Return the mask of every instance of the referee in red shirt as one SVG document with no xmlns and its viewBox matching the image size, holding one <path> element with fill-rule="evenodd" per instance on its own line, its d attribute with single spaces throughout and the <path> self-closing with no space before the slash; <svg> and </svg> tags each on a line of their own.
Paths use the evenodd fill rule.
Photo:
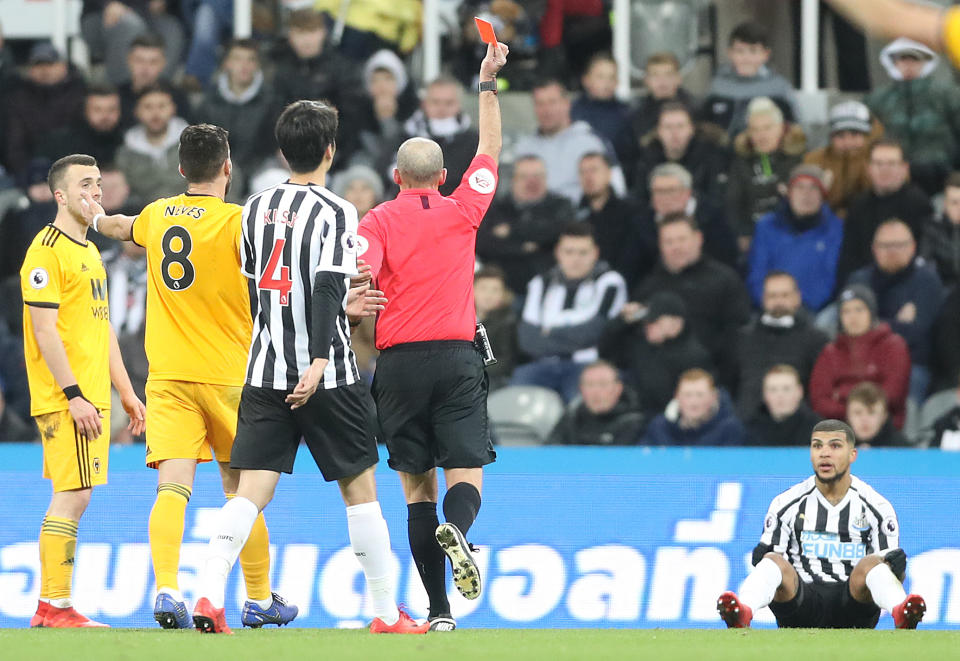
<svg viewBox="0 0 960 661">
<path fill-rule="evenodd" d="M 476 599 L 481 591 L 480 576 L 465 537 L 481 505 L 482 466 L 495 461 L 487 420 L 488 381 L 482 357 L 475 345 L 476 315 L 473 292 L 476 233 L 497 189 L 497 160 L 501 149 L 501 118 L 496 92 L 496 75 L 506 62 L 506 44 L 489 45 L 479 75 L 479 143 L 477 153 L 455 191 L 445 198 L 437 190 L 447 179 L 440 146 L 430 139 L 412 138 L 399 147 L 394 178 L 401 190 L 396 199 L 375 207 L 361 221 L 359 251 L 388 302 L 376 322 L 376 345 L 380 352 L 372 390 L 389 456 L 389 465 L 400 474 L 408 508 L 408 533 L 411 551 L 430 601 L 429 620 L 433 631 L 450 631 L 456 628 L 446 593 L 445 553 L 450 559 L 456 586 L 466 599 Z M 436 466 L 443 468 L 448 489 L 442 505 L 446 524 L 439 524 Z"/>
</svg>

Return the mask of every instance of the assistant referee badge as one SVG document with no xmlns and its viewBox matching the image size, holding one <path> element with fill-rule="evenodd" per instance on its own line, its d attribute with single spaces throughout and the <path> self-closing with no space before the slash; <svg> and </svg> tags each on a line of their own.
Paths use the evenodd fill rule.
<svg viewBox="0 0 960 661">
<path fill-rule="evenodd" d="M 43 289 L 49 282 L 49 277 L 47 271 L 41 267 L 37 267 L 31 271 L 29 279 L 33 289 L 38 290 Z"/>
<path fill-rule="evenodd" d="M 471 174 L 468 180 L 470 187 L 477 192 L 483 194 L 490 194 L 494 192 L 495 188 L 495 178 L 492 172 L 486 168 L 480 168 Z"/>
</svg>

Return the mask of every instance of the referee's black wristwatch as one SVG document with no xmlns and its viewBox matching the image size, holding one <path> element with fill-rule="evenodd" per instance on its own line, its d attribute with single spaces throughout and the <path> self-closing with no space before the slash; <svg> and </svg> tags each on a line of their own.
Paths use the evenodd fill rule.
<svg viewBox="0 0 960 661">
<path fill-rule="evenodd" d="M 495 79 L 491 81 L 483 81 L 479 82 L 478 89 L 478 93 L 481 93 L 487 91 L 497 94 L 498 90 L 497 80 Z"/>
</svg>

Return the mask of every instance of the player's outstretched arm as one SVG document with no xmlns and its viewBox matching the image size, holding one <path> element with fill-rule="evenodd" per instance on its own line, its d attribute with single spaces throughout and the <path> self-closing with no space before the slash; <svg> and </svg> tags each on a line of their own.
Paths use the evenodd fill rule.
<svg viewBox="0 0 960 661">
<path fill-rule="evenodd" d="M 477 155 L 485 154 L 497 161 L 502 147 L 502 133 L 501 114 L 496 92 L 492 91 L 484 91 L 479 93 L 479 139 Z M 496 76 L 505 64 L 509 48 L 505 43 L 487 44 L 487 52 L 481 64 L 479 78 L 480 84 L 492 82 L 496 85 Z"/>
<path fill-rule="evenodd" d="M 77 380 L 72 370 L 64 345 L 57 329 L 58 309 L 45 307 L 27 306 L 30 312 L 34 335 L 42 356 L 56 382 L 68 398 L 69 410 L 81 435 L 90 440 L 98 438 L 102 432 L 101 415 L 94 405 L 85 398 L 79 388 Z"/>
<path fill-rule="evenodd" d="M 925 44 L 931 48 L 938 50 L 942 49 L 943 19 L 943 8 L 917 4 L 903 0 L 827 0 L 834 8 L 843 14 L 851 21 L 873 35 L 884 38 L 906 37 Z"/>
<path fill-rule="evenodd" d="M 105 237 L 121 241 L 133 241 L 132 228 L 136 217 L 121 214 L 107 215 L 101 205 L 92 198 L 88 192 L 82 192 L 81 197 L 81 211 L 86 221 L 99 233 Z"/>
<path fill-rule="evenodd" d="M 142 434 L 145 428 L 145 407 L 134 391 L 124 364 L 118 342 L 114 330 L 110 327 L 110 350 L 109 354 L 111 382 L 120 396 L 122 405 L 130 420 L 127 429 L 135 436 Z"/>
</svg>

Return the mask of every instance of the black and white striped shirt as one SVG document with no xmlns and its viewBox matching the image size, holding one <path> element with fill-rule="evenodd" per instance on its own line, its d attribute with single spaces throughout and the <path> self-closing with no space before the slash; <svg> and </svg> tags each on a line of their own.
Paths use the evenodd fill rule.
<svg viewBox="0 0 960 661">
<path fill-rule="evenodd" d="M 246 381 L 248 385 L 279 390 L 292 390 L 310 363 L 311 305 L 315 273 L 325 271 L 343 274 L 345 281 L 357 273 L 358 221 L 356 207 L 322 187 L 284 183 L 251 196 L 243 209 L 243 272 L 249 278 L 253 326 Z M 327 389 L 353 384 L 359 380 L 355 357 L 351 347 L 345 295 L 336 323 L 327 366 L 320 387 Z"/>
<path fill-rule="evenodd" d="M 825 583 L 846 581 L 859 560 L 870 554 L 884 553 L 899 546 L 899 525 L 892 505 L 867 484 L 853 475 L 850 489 L 839 503 L 832 505 L 816 487 L 814 475 L 775 497 L 765 518 L 761 543 L 773 546 L 773 552 L 783 555 L 794 567 L 804 582 Z"/>
</svg>

